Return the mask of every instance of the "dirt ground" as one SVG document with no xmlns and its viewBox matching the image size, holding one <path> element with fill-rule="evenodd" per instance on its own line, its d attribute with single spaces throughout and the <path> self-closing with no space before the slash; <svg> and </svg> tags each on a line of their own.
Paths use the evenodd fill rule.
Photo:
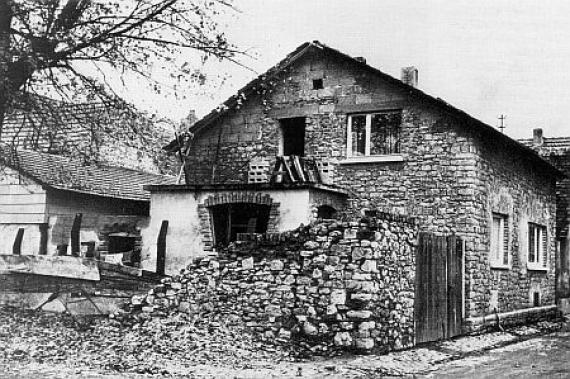
<svg viewBox="0 0 570 379">
<path fill-rule="evenodd" d="M 567 323 L 544 323 L 435 343 L 384 355 L 354 355 L 308 361 L 300 361 L 278 351 L 263 351 L 244 335 L 239 347 L 234 340 L 224 342 L 229 333 L 201 335 L 196 327 L 190 338 L 182 339 L 180 334 L 148 335 L 149 330 L 156 330 L 156 324 L 147 330 L 125 331 L 105 324 L 83 331 L 61 317 L 47 316 L 0 310 L 0 378 L 137 378 L 302 378 L 359 379 L 384 377 L 445 378 L 544 378 L 570 378 L 570 330 Z M 201 344 L 189 346 L 188 341 L 196 342 L 199 338 Z M 180 339 L 179 344 L 172 344 L 172 338 Z"/>
</svg>

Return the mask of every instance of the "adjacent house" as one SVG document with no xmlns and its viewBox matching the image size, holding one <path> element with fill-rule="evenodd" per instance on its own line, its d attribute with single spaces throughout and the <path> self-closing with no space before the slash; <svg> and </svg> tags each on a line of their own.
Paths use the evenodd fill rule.
<svg viewBox="0 0 570 379">
<path fill-rule="evenodd" d="M 177 271 L 194 256 L 207 253 L 238 238 L 240 234 L 284 231 L 320 217 L 374 210 L 416 218 L 422 230 L 439 234 L 457 234 L 464 242 L 464 316 L 471 320 L 508 311 L 552 309 L 555 299 L 556 180 L 562 173 L 534 151 L 451 105 L 418 89 L 418 72 L 414 67 L 402 70 L 402 80 L 398 80 L 367 64 L 364 58 L 352 57 L 314 40 L 303 44 L 275 66 L 245 86 L 235 95 L 191 127 L 193 138 L 182 150 L 186 157 L 186 185 L 148 185 L 151 195 L 151 218 L 147 240 L 154 239 L 163 220 L 169 221 L 167 240 L 167 267 Z"/>
<path fill-rule="evenodd" d="M 150 193 L 142 189 L 144 184 L 169 183 L 170 177 L 123 168 L 103 165 L 86 165 L 72 158 L 28 150 L 14 150 L 4 147 L 1 155 L 0 188 L 0 244 L 4 249 L 3 254 L 11 254 L 19 229 L 23 230 L 20 246 L 20 254 L 71 255 L 70 237 L 74 222 L 80 222 L 81 255 L 99 256 L 103 259 L 114 254 L 141 250 L 141 231 L 148 223 Z"/>
<path fill-rule="evenodd" d="M 570 137 L 544 137 L 542 129 L 534 129 L 532 139 L 521 139 L 520 142 L 538 152 L 540 155 L 548 160 L 555 166 L 566 174 L 566 177 L 561 179 L 557 182 L 557 197 L 556 238 L 559 245 L 559 256 L 557 262 L 557 297 L 563 309 L 567 312 L 570 310 L 570 202 Z"/>
<path fill-rule="evenodd" d="M 144 115 L 136 114 L 129 108 L 98 103 L 68 103 L 37 95 L 29 95 L 21 97 L 12 110 L 6 114 L 2 127 L 0 142 L 23 149 L 65 156 L 70 156 L 87 163 L 96 162 L 159 174 L 178 174 L 179 163 L 168 158 L 160 147 L 172 139 L 174 135 L 168 126 L 154 123 Z"/>
</svg>

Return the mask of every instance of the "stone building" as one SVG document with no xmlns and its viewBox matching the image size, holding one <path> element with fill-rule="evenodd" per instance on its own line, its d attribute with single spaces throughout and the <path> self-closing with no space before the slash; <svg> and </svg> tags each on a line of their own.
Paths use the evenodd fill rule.
<svg viewBox="0 0 570 379">
<path fill-rule="evenodd" d="M 561 173 L 535 152 L 464 112 L 418 89 L 418 72 L 414 67 L 402 69 L 402 80 L 396 79 L 366 64 L 365 58 L 354 58 L 315 41 L 303 44 L 276 65 L 241 89 L 238 93 L 191 127 L 192 140 L 181 149 L 186 157 L 186 185 L 148 186 L 151 193 L 151 219 L 148 238 L 155 238 L 162 220 L 169 220 L 167 267 L 179 269 L 194 256 L 206 253 L 237 238 L 239 233 L 281 232 L 321 217 L 328 218 L 335 214 L 358 214 L 363 208 L 416 218 L 421 231 L 447 235 L 454 234 L 463 240 L 465 253 L 463 294 L 466 322 L 475 321 L 488 315 L 525 309 L 551 309 L 554 303 L 555 263 L 555 183 Z"/>
<path fill-rule="evenodd" d="M 520 142 L 538 152 L 540 155 L 548 160 L 555 166 L 566 174 L 566 177 L 561 179 L 557 182 L 557 217 L 556 238 L 559 245 L 559 256 L 557 262 L 557 298 L 561 306 L 565 312 L 570 312 L 570 200 L 570 137 L 544 137 L 542 129 L 534 129 L 532 139 L 521 139 Z"/>
</svg>

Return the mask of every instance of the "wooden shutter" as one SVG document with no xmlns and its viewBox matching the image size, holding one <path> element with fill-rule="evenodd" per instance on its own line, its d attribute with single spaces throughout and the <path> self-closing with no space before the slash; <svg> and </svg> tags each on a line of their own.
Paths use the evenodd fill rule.
<svg viewBox="0 0 570 379">
<path fill-rule="evenodd" d="M 503 246 L 503 264 L 508 266 L 509 262 L 509 251 L 508 247 L 509 235 L 509 229 L 508 220 L 507 216 L 502 218 L 503 223 L 502 228 L 503 226 L 503 242 L 502 240 Z"/>
<path fill-rule="evenodd" d="M 547 232 L 545 227 L 541 227 L 540 229 L 541 233 L 542 253 L 542 264 L 546 269 L 548 262 L 548 251 L 547 246 L 548 248 L 548 243 Z"/>
</svg>

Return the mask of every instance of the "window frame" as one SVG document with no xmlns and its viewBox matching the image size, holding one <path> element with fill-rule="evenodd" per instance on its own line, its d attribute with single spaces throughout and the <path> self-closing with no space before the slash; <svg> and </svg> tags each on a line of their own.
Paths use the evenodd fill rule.
<svg viewBox="0 0 570 379">
<path fill-rule="evenodd" d="M 401 157 L 400 145 L 398 151 L 387 154 L 376 154 L 372 155 L 370 154 L 371 148 L 371 140 L 372 120 L 374 115 L 382 114 L 399 113 L 401 118 L 402 113 L 402 109 L 389 109 L 385 110 L 381 110 L 370 112 L 356 113 L 348 114 L 347 119 L 346 158 L 349 160 L 371 160 L 382 161 L 387 157 Z M 353 153 L 352 144 L 353 142 L 352 135 L 353 117 L 364 116 L 365 118 L 365 146 L 363 155 L 356 155 Z M 402 142 L 400 137 L 402 121 L 398 127 L 398 143 Z M 400 158 L 395 160 L 401 160 Z"/>
<path fill-rule="evenodd" d="M 548 271 L 549 252 L 548 245 L 548 237 L 547 226 L 533 222 L 528 222 L 527 249 L 526 259 L 527 261 L 527 269 L 538 271 Z M 534 261 L 530 261 L 531 253 L 531 246 L 533 247 L 534 255 L 536 258 Z M 535 240 L 531 241 L 531 236 Z"/>
<path fill-rule="evenodd" d="M 492 212 L 490 230 L 489 257 L 490 267 L 496 269 L 511 269 L 511 264 L 510 240 L 509 223 L 509 216 L 505 214 L 496 212 Z M 495 218 L 500 220 L 498 233 L 500 236 L 500 243 L 496 247 Z M 505 263 L 505 257 L 506 255 L 506 262 Z M 498 248 L 498 254 L 496 253 Z"/>
</svg>

